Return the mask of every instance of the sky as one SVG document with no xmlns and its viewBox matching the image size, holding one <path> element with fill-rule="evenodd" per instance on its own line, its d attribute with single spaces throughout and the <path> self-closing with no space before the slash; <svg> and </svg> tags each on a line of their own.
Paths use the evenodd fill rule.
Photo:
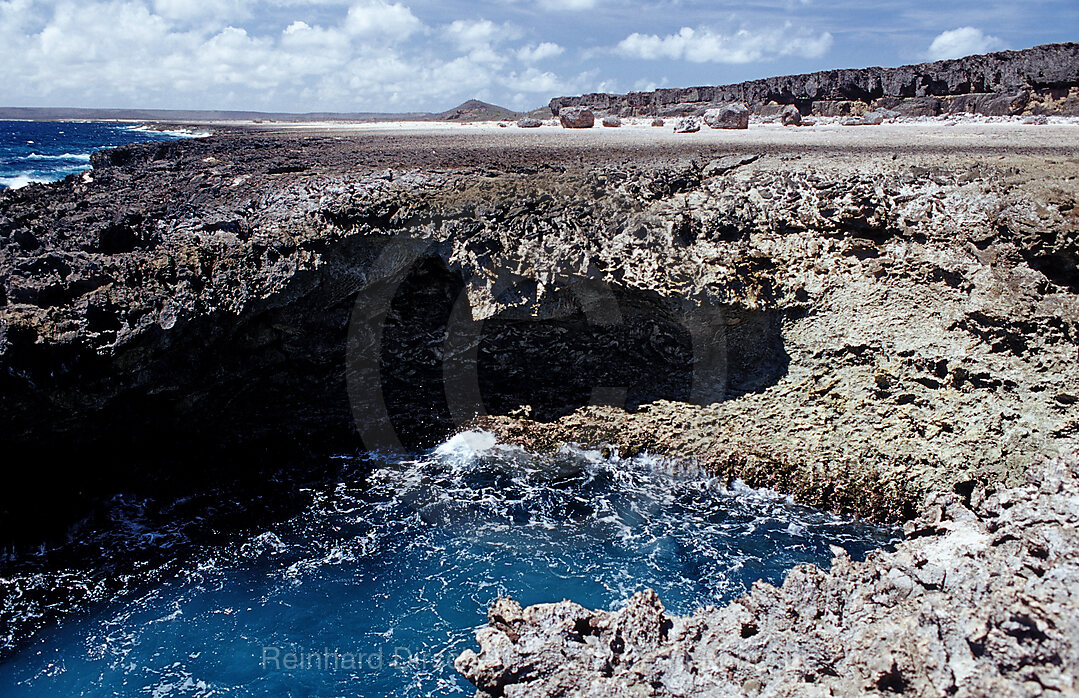
<svg viewBox="0 0 1079 698">
<path fill-rule="evenodd" d="M 0 0 L 0 59 L 4 68 L 0 105 L 284 111 L 442 111 L 472 97 L 520 110 L 544 106 L 553 96 L 730 83 L 755 78 L 835 68 L 896 65 L 1079 39 L 1079 0 L 953 0 L 929 2 L 906 0 L 658 0 L 636 3 L 625 0 L 147 0 Z"/>
</svg>

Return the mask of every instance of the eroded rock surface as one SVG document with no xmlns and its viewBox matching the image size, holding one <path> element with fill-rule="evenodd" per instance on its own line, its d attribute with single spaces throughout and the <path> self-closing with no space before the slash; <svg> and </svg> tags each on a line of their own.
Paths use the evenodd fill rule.
<svg viewBox="0 0 1079 698">
<path fill-rule="evenodd" d="M 237 135 L 101 153 L 88 175 L 0 195 L 2 442 L 17 463 L 71 463 L 70 479 L 132 476 L 132 465 L 197 450 L 185 463 L 219 463 L 204 456 L 219 447 L 288 460 L 300 449 L 346 450 L 364 445 L 353 411 L 374 400 L 366 389 L 349 394 L 348 330 L 358 301 L 389 287 L 398 305 L 385 317 L 384 376 L 363 386 L 380 386 L 398 434 L 434 441 L 479 412 L 508 437 L 538 448 L 567 440 L 684 455 L 733 477 L 795 493 L 802 501 L 883 518 L 909 517 L 926 492 L 1019 475 L 1035 458 L 1076 444 L 1079 211 L 1074 183 L 1079 163 L 1062 127 L 1040 127 L 1036 135 L 978 139 L 955 151 L 946 139 L 861 151 L 759 144 L 564 145 L 554 131 L 519 132 L 526 141 L 508 149 L 482 135 L 457 141 Z M 464 406 L 446 404 L 444 358 L 477 352 L 479 398 Z M 38 508 L 34 470 L 21 467 L 4 506 Z M 455 306 L 471 324 L 465 333 L 448 330 Z M 500 417 L 528 406 L 543 423 Z M 147 464 L 134 474 L 176 471 Z"/>
<path fill-rule="evenodd" d="M 830 116 L 856 115 L 870 106 L 894 109 L 908 116 L 934 116 L 944 113 L 970 112 L 1000 116 L 1027 112 L 1038 114 L 1079 114 L 1079 43 L 1049 44 L 1019 51 L 1005 51 L 948 60 L 889 68 L 876 67 L 838 70 L 766 78 L 731 85 L 670 88 L 624 94 L 597 93 L 552 99 L 550 109 L 558 116 L 560 109 L 585 106 L 594 110 L 628 116 L 647 115 L 678 116 L 703 113 L 708 108 L 726 102 L 745 102 L 758 115 L 770 105 L 796 105 L 802 113 Z"/>
<path fill-rule="evenodd" d="M 864 562 L 852 562 L 839 547 L 829 573 L 809 565 L 794 569 L 779 588 L 759 581 L 749 593 L 724 608 L 706 608 L 689 617 L 669 617 L 653 591 L 638 593 L 620 611 L 591 611 L 569 601 L 525 607 L 501 598 L 489 611 L 489 626 L 477 632 L 480 652 L 464 651 L 455 666 L 478 687 L 477 696 L 862 696 L 867 695 L 966 696 L 1065 696 L 1079 692 L 1079 458 L 1073 455 L 1038 466 L 1023 487 L 973 490 L 968 501 L 953 493 L 932 495 L 924 504 L 922 516 L 906 525 L 906 540 L 892 553 L 872 552 Z"/>
</svg>

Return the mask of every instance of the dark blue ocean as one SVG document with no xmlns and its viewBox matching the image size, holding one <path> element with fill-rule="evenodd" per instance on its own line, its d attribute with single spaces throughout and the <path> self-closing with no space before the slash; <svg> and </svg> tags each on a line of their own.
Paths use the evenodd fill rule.
<svg viewBox="0 0 1079 698">
<path fill-rule="evenodd" d="M 655 588 L 671 613 L 686 614 L 704 605 L 728 602 L 761 579 L 776 583 L 797 563 L 831 564 L 830 544 L 845 548 L 856 558 L 895 541 L 896 529 L 849 520 L 791 503 L 787 498 L 741 486 L 728 486 L 691 467 L 646 456 L 626 458 L 570 449 L 545 457 L 498 444 L 490 433 L 470 432 L 456 436 L 432 451 L 403 458 L 373 455 L 347 461 L 341 480 L 314 489 L 303 513 L 226 545 L 207 545 L 181 563 L 158 565 L 134 573 L 124 592 L 94 597 L 86 612 L 61 618 L 0 664 L 0 696 L 395 696 L 472 695 L 475 690 L 452 669 L 453 658 L 475 644 L 474 631 L 486 623 L 486 610 L 498 596 L 509 594 L 524 604 L 570 599 L 593 608 L 616 608 L 638 589 Z M 140 518 L 141 502 L 124 498 L 113 512 L 130 548 L 180 545 L 175 529 L 151 528 Z M 34 579 L 0 577 L 0 587 L 30 594 Z M 85 585 L 81 570 L 52 575 L 49 584 Z"/>
<path fill-rule="evenodd" d="M 0 189 L 20 187 L 32 182 L 45 182 L 56 181 L 89 168 L 90 154 L 97 149 L 135 143 L 171 140 L 199 134 L 183 131 L 162 131 L 135 124 L 63 122 L 0 121 Z"/>
</svg>

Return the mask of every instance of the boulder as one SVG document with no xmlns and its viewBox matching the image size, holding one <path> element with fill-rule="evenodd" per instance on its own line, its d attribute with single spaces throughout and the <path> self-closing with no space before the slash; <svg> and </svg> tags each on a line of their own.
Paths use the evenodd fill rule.
<svg viewBox="0 0 1079 698">
<path fill-rule="evenodd" d="M 652 120 L 651 125 L 653 127 L 661 127 L 665 126 L 665 121 L 661 118 L 656 118 Z"/>
<path fill-rule="evenodd" d="M 523 118 L 517 121 L 518 128 L 538 128 L 543 124 L 540 120 L 532 118 Z"/>
<path fill-rule="evenodd" d="M 589 109 L 585 107 L 572 107 L 559 110 L 559 117 L 562 128 L 593 128 L 595 121 L 595 117 L 593 112 Z"/>
<path fill-rule="evenodd" d="M 974 113 L 989 116 L 1006 116 L 1021 113 L 1027 105 L 1030 99 L 1030 93 L 1024 90 L 1010 93 L 981 93 L 965 94 L 945 99 L 944 111 L 950 113 Z"/>
<path fill-rule="evenodd" d="M 784 126 L 800 126 L 802 122 L 802 117 L 798 109 L 793 105 L 786 105 L 779 111 L 778 115 L 781 122 Z"/>
<path fill-rule="evenodd" d="M 713 129 L 747 129 L 749 124 L 749 110 L 743 103 L 729 103 L 720 107 L 706 110 L 704 114 L 704 122 Z"/>
<path fill-rule="evenodd" d="M 674 133 L 694 133 L 700 131 L 700 120 L 694 117 L 679 119 L 674 128 Z"/>
<path fill-rule="evenodd" d="M 882 125 L 885 119 L 885 113 L 878 111 L 874 111 L 864 114 L 861 120 L 867 125 Z"/>
<path fill-rule="evenodd" d="M 616 128 L 621 126 L 622 122 L 620 118 L 616 116 L 606 116 L 601 120 L 602 126 L 610 128 Z"/>
</svg>

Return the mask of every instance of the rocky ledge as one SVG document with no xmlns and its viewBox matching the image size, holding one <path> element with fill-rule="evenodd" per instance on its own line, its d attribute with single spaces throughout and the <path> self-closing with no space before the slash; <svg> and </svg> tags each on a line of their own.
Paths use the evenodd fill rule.
<svg viewBox="0 0 1079 698">
<path fill-rule="evenodd" d="M 0 446 L 6 454 L 0 528 L 19 547 L 64 534 L 101 497 L 145 487 L 183 508 L 207 480 L 238 473 L 252 476 L 232 493 L 260 493 L 269 467 L 297 489 L 332 454 L 388 445 L 423 446 L 478 420 L 511 441 L 542 450 L 568 442 L 693 459 L 713 472 L 791 493 L 800 501 L 880 519 L 912 520 L 929 492 L 942 492 L 940 521 L 983 516 L 979 493 L 1022 483 L 1036 462 L 1079 448 L 1079 156 L 1071 125 L 886 126 L 867 142 L 847 130 L 682 135 L 627 128 L 574 132 L 508 129 L 459 134 L 229 133 L 189 142 L 122 148 L 94 155 L 92 170 L 63 182 L 0 193 Z M 1047 644 L 1045 685 L 1071 672 L 1071 659 L 1033 605 L 1001 621 L 1005 636 Z M 223 511 L 196 520 L 209 532 L 252 521 L 252 505 L 234 496 Z M 1038 551 L 1020 559 L 1054 560 L 1075 524 L 1063 514 Z M 909 594 L 946 584 L 911 561 Z M 883 678 L 882 688 L 917 685 L 896 644 L 897 679 Z M 44 598 L 10 593 L 4 602 L 59 608 L 54 588 Z M 991 649 L 997 635 L 974 629 L 972 655 Z M 842 655 L 839 639 L 810 675 L 830 682 L 826 661 Z M 788 581 L 839 579 L 801 570 Z M 659 617 L 659 606 L 645 597 L 632 605 Z M 1067 568 L 1042 566 L 1046 585 Z M 922 617 L 891 616 L 920 629 Z M 858 594 L 877 595 L 875 579 Z"/>
<path fill-rule="evenodd" d="M 584 106 L 599 112 L 628 116 L 672 116 L 701 115 L 710 107 L 729 102 L 746 103 L 755 114 L 778 114 L 779 105 L 796 105 L 803 115 L 841 116 L 858 115 L 870 109 L 889 109 L 906 116 L 934 116 L 944 113 L 976 113 L 988 115 L 1045 114 L 1079 115 L 1079 43 L 1065 43 L 1040 46 L 1020 51 L 1008 51 L 892 68 L 877 67 L 824 71 L 798 75 L 773 77 L 729 85 L 662 89 L 624 94 L 597 93 L 553 99 L 549 106 L 556 116 L 562 108 Z"/>
<path fill-rule="evenodd" d="M 906 523 L 906 540 L 893 552 L 872 552 L 864 562 L 854 562 L 838 547 L 830 573 L 809 565 L 794 569 L 779 588 L 759 581 L 750 592 L 724 608 L 706 608 L 689 617 L 669 617 L 654 592 L 637 593 L 620 611 L 592 611 L 568 601 L 525 608 L 502 598 L 489 611 L 489 626 L 477 633 L 481 652 L 465 651 L 455 666 L 478 687 L 477 697 L 562 696 L 855 696 L 900 694 L 922 696 L 1065 696 L 1079 689 L 1079 460 L 1070 455 L 1033 468 L 1027 484 L 1015 488 L 975 489 L 966 500 L 952 493 L 930 496 L 917 519 Z"/>
<path fill-rule="evenodd" d="M 431 444 L 476 416 L 511 440 L 539 449 L 570 441 L 691 457 L 717 472 L 792 493 L 807 503 L 879 518 L 908 519 L 927 492 L 1016 479 L 1036 458 L 1079 446 L 1079 209 L 1071 125 L 980 131 L 968 140 L 945 128 L 906 130 L 873 145 L 679 141 L 672 133 L 644 145 L 623 128 L 565 143 L 557 132 L 363 139 L 232 134 L 191 142 L 118 149 L 97 155 L 84 176 L 0 194 L 0 442 L 13 459 L 0 510 L 8 522 L 22 515 L 60 521 L 93 492 L 142 479 L 188 481 L 197 475 L 373 446 Z M 31 463 L 48 463 L 56 481 L 46 493 Z"/>
</svg>

